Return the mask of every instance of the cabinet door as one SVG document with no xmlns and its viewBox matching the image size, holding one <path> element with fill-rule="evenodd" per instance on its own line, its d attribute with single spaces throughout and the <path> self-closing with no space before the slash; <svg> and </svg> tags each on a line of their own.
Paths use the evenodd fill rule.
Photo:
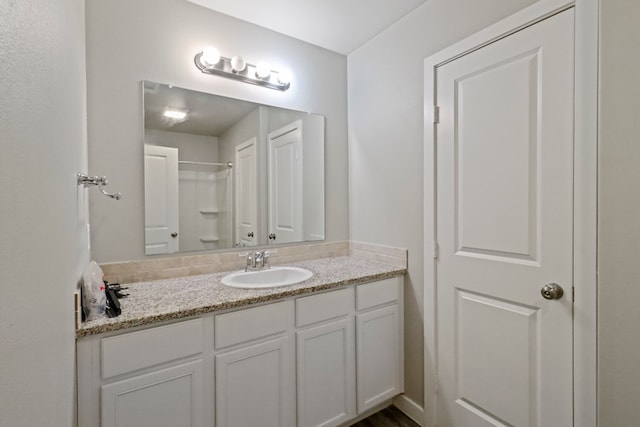
<svg viewBox="0 0 640 427">
<path fill-rule="evenodd" d="M 357 315 L 357 400 L 358 414 L 402 392 L 402 360 L 400 320 L 399 307 L 397 303 L 393 305 L 363 313 Z"/>
<path fill-rule="evenodd" d="M 204 378 L 203 361 L 199 360 L 194 362 L 159 370 L 158 371 L 102 386 L 101 391 L 102 411 L 101 416 L 101 427 L 155 427 L 160 426 L 183 427 L 204 427 L 205 410 L 204 405 Z"/>
<path fill-rule="evenodd" d="M 267 427 L 286 427 L 295 425 L 295 404 L 292 348 L 291 341 L 287 336 L 273 340 L 248 346 L 216 356 L 216 427 L 256 426 Z"/>
<path fill-rule="evenodd" d="M 353 318 L 351 317 L 297 332 L 297 371 L 298 423 L 299 427 L 321 426 L 325 427 L 337 425 L 355 416 L 355 358 L 354 354 L 355 346 Z"/>
</svg>

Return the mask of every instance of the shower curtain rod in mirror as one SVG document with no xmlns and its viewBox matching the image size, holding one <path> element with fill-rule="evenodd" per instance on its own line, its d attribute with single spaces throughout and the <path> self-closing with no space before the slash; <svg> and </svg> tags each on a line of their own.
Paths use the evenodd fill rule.
<svg viewBox="0 0 640 427">
<path fill-rule="evenodd" d="M 220 163 L 198 162 L 192 161 L 178 161 L 179 164 L 199 165 L 208 166 L 225 166 L 229 168 L 233 168 L 233 164 L 232 162 Z"/>
</svg>

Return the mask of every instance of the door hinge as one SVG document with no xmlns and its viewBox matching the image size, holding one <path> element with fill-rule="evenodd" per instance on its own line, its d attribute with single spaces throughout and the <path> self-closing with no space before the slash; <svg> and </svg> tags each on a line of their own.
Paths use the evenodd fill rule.
<svg viewBox="0 0 640 427">
<path fill-rule="evenodd" d="M 572 286 L 572 303 L 575 303 L 575 286 Z"/>
<path fill-rule="evenodd" d="M 433 244 L 433 257 L 434 259 L 438 259 L 439 257 L 439 245 L 437 241 L 434 241 Z"/>
<path fill-rule="evenodd" d="M 439 122 L 439 118 L 440 114 L 439 113 L 440 109 L 439 106 L 434 106 L 433 109 L 433 122 L 434 124 L 438 124 Z"/>
<path fill-rule="evenodd" d="M 435 373 L 433 376 L 433 391 L 436 395 L 439 392 L 438 377 L 437 373 L 436 375 Z"/>
</svg>

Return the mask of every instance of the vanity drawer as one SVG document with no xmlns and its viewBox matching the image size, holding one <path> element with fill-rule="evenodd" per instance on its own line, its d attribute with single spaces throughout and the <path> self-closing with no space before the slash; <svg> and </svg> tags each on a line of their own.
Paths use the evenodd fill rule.
<svg viewBox="0 0 640 427">
<path fill-rule="evenodd" d="M 398 301 L 400 297 L 402 281 L 400 277 L 395 277 L 370 283 L 359 285 L 356 288 L 356 306 L 357 310 L 362 310 L 376 306 Z"/>
<path fill-rule="evenodd" d="M 353 310 L 354 304 L 354 292 L 352 287 L 340 290 L 332 291 L 316 295 L 296 299 L 296 327 L 300 327 L 326 320 L 347 315 Z"/>
<path fill-rule="evenodd" d="M 285 332 L 288 330 L 292 308 L 292 301 L 284 301 L 253 308 L 245 309 L 225 314 L 215 316 L 215 346 L 217 349 L 234 345 L 272 335 Z"/>
<path fill-rule="evenodd" d="M 107 378 L 193 355 L 203 353 L 203 346 L 204 330 L 203 319 L 196 319 L 105 338 L 101 339 L 102 377 Z"/>
</svg>

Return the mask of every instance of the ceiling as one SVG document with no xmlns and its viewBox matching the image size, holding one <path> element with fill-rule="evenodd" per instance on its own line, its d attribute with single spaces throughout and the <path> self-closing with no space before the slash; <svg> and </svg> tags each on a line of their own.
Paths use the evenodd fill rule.
<svg viewBox="0 0 640 427">
<path fill-rule="evenodd" d="M 347 55 L 359 47 L 398 20 L 428 0 L 257 0 L 187 0 L 205 7 L 252 23 L 330 50 Z"/>
<path fill-rule="evenodd" d="M 205 93 L 198 92 L 157 83 L 144 81 L 144 114 L 145 128 L 210 136 L 219 136 L 233 124 L 237 122 L 259 106 L 258 104 Z M 188 112 L 188 119 L 176 121 L 165 118 L 163 113 L 167 108 Z"/>
</svg>

